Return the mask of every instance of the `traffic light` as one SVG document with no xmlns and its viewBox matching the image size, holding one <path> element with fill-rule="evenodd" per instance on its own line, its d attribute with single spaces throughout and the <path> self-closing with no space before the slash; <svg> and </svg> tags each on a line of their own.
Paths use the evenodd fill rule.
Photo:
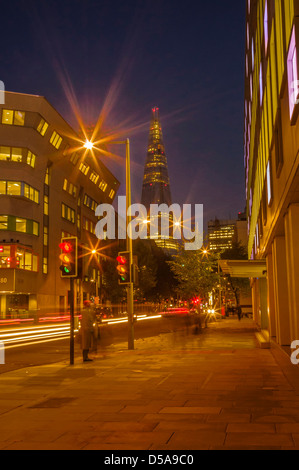
<svg viewBox="0 0 299 470">
<path fill-rule="evenodd" d="M 59 246 L 61 250 L 61 253 L 59 257 L 61 264 L 60 269 L 62 273 L 61 276 L 64 278 L 76 278 L 78 275 L 78 241 L 76 237 L 70 237 L 68 238 L 63 238 Z"/>
<path fill-rule="evenodd" d="M 117 260 L 118 266 L 117 264 L 117 269 L 119 276 L 119 284 L 122 285 L 130 284 L 130 253 L 128 252 L 122 252 L 118 254 Z"/>
</svg>

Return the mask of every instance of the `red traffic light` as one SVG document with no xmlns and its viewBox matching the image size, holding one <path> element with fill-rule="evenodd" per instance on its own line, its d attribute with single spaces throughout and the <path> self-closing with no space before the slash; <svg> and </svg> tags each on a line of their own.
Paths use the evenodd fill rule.
<svg viewBox="0 0 299 470">
<path fill-rule="evenodd" d="M 131 283 L 130 278 L 130 253 L 128 252 L 121 252 L 123 253 L 119 253 L 117 258 L 116 258 L 118 265 L 117 264 L 117 269 L 119 277 L 119 284 L 122 285 Z"/>
<path fill-rule="evenodd" d="M 69 253 L 73 251 L 73 247 L 72 243 L 68 242 L 61 242 L 59 246 L 61 250 L 65 253 Z"/>
<path fill-rule="evenodd" d="M 59 246 L 62 252 L 59 257 L 61 263 L 60 269 L 62 273 L 62 277 L 70 278 L 74 278 L 78 276 L 78 241 L 76 237 L 69 237 L 62 240 Z"/>
</svg>

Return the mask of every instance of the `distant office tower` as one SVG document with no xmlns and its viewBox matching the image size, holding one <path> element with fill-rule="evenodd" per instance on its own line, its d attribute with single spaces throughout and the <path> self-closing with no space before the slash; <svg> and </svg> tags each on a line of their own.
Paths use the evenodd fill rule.
<svg viewBox="0 0 299 470">
<path fill-rule="evenodd" d="M 141 202 L 146 208 L 149 212 L 151 204 L 165 204 L 170 207 L 172 202 L 168 172 L 168 168 L 159 113 L 159 108 L 156 107 L 152 109 L 152 116 L 150 126 L 147 157 L 145 167 Z M 155 243 L 170 254 L 177 251 L 178 247 L 178 241 L 173 239 L 172 233 L 173 231 L 173 217 L 170 213 L 170 236 L 166 237 L 162 235 L 160 229 L 156 234 Z"/>
<path fill-rule="evenodd" d="M 233 243 L 237 242 L 246 247 L 248 243 L 247 232 L 247 223 L 245 214 L 240 212 L 238 215 L 238 219 L 234 220 L 220 220 L 216 219 L 208 222 L 208 231 L 209 249 L 213 251 L 222 251 L 233 248 Z"/>
</svg>

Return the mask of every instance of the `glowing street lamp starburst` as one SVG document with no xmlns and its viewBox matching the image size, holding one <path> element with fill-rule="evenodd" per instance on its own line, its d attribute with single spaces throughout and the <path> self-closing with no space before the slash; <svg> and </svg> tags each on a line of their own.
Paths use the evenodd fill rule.
<svg viewBox="0 0 299 470">
<path fill-rule="evenodd" d="M 84 145 L 84 149 L 85 148 L 89 150 L 92 150 L 94 146 L 92 142 L 87 140 L 86 141 Z"/>
</svg>

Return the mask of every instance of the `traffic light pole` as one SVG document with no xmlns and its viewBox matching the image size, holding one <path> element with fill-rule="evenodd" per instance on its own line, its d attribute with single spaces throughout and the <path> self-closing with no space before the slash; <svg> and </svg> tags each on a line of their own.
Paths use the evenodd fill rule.
<svg viewBox="0 0 299 470">
<path fill-rule="evenodd" d="M 131 205 L 131 187 L 130 164 L 130 142 L 128 138 L 126 141 L 126 223 L 127 233 L 126 237 L 127 245 L 127 250 L 130 254 L 130 282 L 127 288 L 127 299 L 128 321 L 128 350 L 134 350 L 134 313 L 133 309 L 134 303 L 134 288 L 132 276 L 133 254 L 133 247 L 132 238 L 130 230 L 128 234 L 128 228 L 131 220 L 131 216 L 128 216 L 128 210 Z"/>
<path fill-rule="evenodd" d="M 74 278 L 70 278 L 70 365 L 74 365 Z"/>
</svg>

